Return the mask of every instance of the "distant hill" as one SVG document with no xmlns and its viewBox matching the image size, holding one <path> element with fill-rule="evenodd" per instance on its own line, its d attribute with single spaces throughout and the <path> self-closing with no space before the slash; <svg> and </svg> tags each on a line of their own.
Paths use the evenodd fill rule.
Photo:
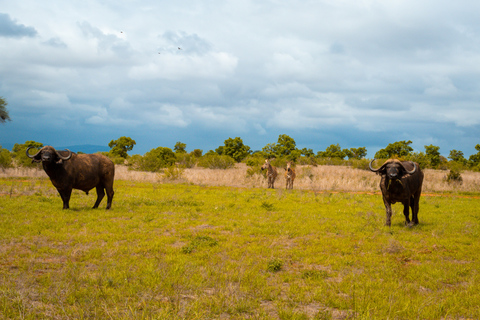
<svg viewBox="0 0 480 320">
<path fill-rule="evenodd" d="M 60 146 L 59 147 L 55 146 L 54 147 L 59 150 L 68 149 L 74 152 L 92 153 L 103 152 L 107 152 L 111 150 L 108 146 L 94 145 L 90 145 L 86 144 L 84 145 Z M 12 150 L 14 145 L 13 143 L 4 143 L 6 144 L 1 144 L 2 147 L 9 150 Z"/>
</svg>

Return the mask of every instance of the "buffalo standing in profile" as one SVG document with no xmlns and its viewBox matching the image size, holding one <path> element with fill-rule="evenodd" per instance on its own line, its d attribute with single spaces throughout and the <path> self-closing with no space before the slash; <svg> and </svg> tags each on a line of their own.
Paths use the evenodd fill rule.
<svg viewBox="0 0 480 320">
<path fill-rule="evenodd" d="M 372 163 L 376 160 L 374 159 L 368 164 L 371 171 L 381 175 L 380 188 L 382 192 L 384 204 L 386 209 L 386 225 L 391 227 L 391 217 L 392 213 L 391 204 L 398 202 L 404 204 L 404 213 L 407 225 L 411 226 L 419 223 L 418 217 L 419 203 L 424 174 L 419 167 L 418 163 L 407 161 L 401 161 L 394 159 L 387 160 L 380 168 L 376 169 L 372 168 Z M 412 211 L 412 222 L 409 218 L 409 206 Z"/>
<path fill-rule="evenodd" d="M 50 146 L 45 146 L 34 155 L 29 155 L 30 146 L 26 151 L 27 156 L 34 162 L 41 162 L 44 170 L 59 193 L 63 202 L 63 209 L 68 209 L 71 195 L 73 189 L 78 189 L 88 193 L 91 189 L 96 188 L 97 194 L 97 198 L 93 208 L 97 208 L 105 195 L 105 190 L 107 195 L 107 205 L 106 209 L 110 209 L 114 193 L 113 187 L 115 166 L 112 161 L 104 155 L 98 154 L 78 154 L 74 153 L 69 150 L 63 151 L 58 151 Z"/>
</svg>

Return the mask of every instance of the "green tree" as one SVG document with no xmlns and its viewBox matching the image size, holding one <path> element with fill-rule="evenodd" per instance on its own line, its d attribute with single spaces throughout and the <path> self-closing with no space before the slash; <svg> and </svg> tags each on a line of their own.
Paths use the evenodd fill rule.
<svg viewBox="0 0 480 320">
<path fill-rule="evenodd" d="M 160 170 L 158 169 L 165 168 L 171 166 L 175 164 L 176 158 L 175 154 L 170 148 L 164 147 L 158 147 L 151 150 L 144 155 L 141 161 L 140 166 L 141 170 L 154 172 Z"/>
<path fill-rule="evenodd" d="M 0 123 L 4 123 L 7 121 L 11 121 L 8 111 L 6 108 L 6 107 L 8 104 L 6 100 L 2 97 L 0 97 Z"/>
<path fill-rule="evenodd" d="M 328 147 L 327 147 L 325 151 L 320 151 L 316 154 L 321 158 L 336 158 L 343 159 L 346 157 L 346 153 L 342 150 L 339 144 L 333 145 L 335 144 L 333 144 Z"/>
<path fill-rule="evenodd" d="M 121 157 L 126 159 L 128 156 L 127 152 L 132 150 L 135 144 L 136 144 L 135 140 L 134 140 L 129 137 L 127 137 L 123 136 L 116 140 L 112 140 L 108 145 L 111 149 L 109 153 L 113 156 L 116 156 Z"/>
<path fill-rule="evenodd" d="M 12 155 L 10 151 L 0 146 L 0 168 L 3 168 L 1 169 L 12 167 Z"/>
<path fill-rule="evenodd" d="M 367 149 L 364 147 L 358 147 L 360 148 L 356 148 L 344 149 L 343 151 L 348 158 L 349 159 L 357 159 L 359 160 L 363 158 L 367 155 Z"/>
<path fill-rule="evenodd" d="M 475 167 L 479 166 L 480 164 L 480 144 L 477 144 L 475 147 L 475 148 L 477 151 L 477 153 L 470 156 L 468 161 L 470 166 Z"/>
<path fill-rule="evenodd" d="M 201 157 L 203 153 L 203 150 L 199 149 L 195 149 L 191 152 L 192 156 L 193 156 L 197 158 Z"/>
<path fill-rule="evenodd" d="M 281 134 L 283 135 L 279 135 L 277 142 L 274 149 L 275 149 L 275 154 L 279 157 L 287 156 L 291 155 L 293 151 L 297 150 L 295 140 L 289 136 L 285 134 Z"/>
<path fill-rule="evenodd" d="M 454 149 L 452 150 L 451 150 L 449 154 L 448 159 L 451 159 L 452 161 L 460 163 L 464 165 L 467 163 L 467 159 L 464 157 L 464 153 L 461 151 L 459 151 Z"/>
<path fill-rule="evenodd" d="M 265 158 L 272 158 L 276 157 L 275 148 L 275 144 L 273 143 L 269 143 L 264 147 L 262 148 L 262 152 Z"/>
<path fill-rule="evenodd" d="M 441 162 L 440 152 L 439 151 L 440 147 L 432 145 L 427 145 L 429 146 L 424 146 L 425 148 L 425 153 L 431 167 L 434 168 L 438 167 L 438 166 Z"/>
<path fill-rule="evenodd" d="M 375 155 L 375 158 L 380 159 L 384 159 L 400 157 L 405 157 L 409 155 L 413 150 L 413 148 L 409 145 L 413 142 L 409 140 L 410 141 L 400 141 L 393 143 L 391 143 L 384 149 L 379 150 Z"/>
<path fill-rule="evenodd" d="M 174 147 L 174 152 L 177 153 L 186 153 L 186 144 L 181 142 L 177 142 Z"/>
<path fill-rule="evenodd" d="M 312 149 L 303 148 L 301 151 L 301 155 L 305 156 L 306 157 L 313 157 L 314 155 L 314 153 Z"/>
<path fill-rule="evenodd" d="M 16 163 L 21 166 L 30 167 L 36 167 L 38 163 L 32 163 L 32 159 L 29 158 L 26 154 L 26 149 L 29 147 L 33 147 L 33 150 L 29 150 L 30 154 L 34 154 L 35 153 L 43 147 L 43 144 L 38 142 L 32 141 L 27 141 L 23 144 L 15 144 L 12 150 Z"/>
<path fill-rule="evenodd" d="M 237 162 L 239 162 L 246 158 L 251 152 L 250 147 L 245 145 L 240 137 L 233 138 L 235 139 L 230 138 L 224 141 L 224 145 L 223 147 L 219 147 L 219 149 L 221 148 L 223 152 L 218 154 L 222 155 L 226 155 L 231 157 Z"/>
</svg>

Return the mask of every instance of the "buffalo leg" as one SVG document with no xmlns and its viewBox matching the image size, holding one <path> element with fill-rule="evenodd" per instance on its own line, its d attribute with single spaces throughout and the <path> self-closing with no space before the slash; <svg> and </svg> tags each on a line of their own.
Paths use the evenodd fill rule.
<svg viewBox="0 0 480 320">
<path fill-rule="evenodd" d="M 412 213 L 412 221 L 414 225 L 419 224 L 418 216 L 419 206 L 419 195 L 417 196 L 412 196 L 410 202 Z"/>
<path fill-rule="evenodd" d="M 71 195 L 72 191 L 71 187 L 70 189 L 57 189 L 61 197 L 63 204 L 63 209 L 69 209 L 69 202 Z"/>
<path fill-rule="evenodd" d="M 385 225 L 387 226 L 391 226 L 391 220 L 392 212 L 391 205 L 384 197 L 384 203 L 386 210 L 386 220 Z"/>
<path fill-rule="evenodd" d="M 95 203 L 93 207 L 94 209 L 97 208 L 105 195 L 104 189 L 103 185 L 101 185 L 96 187 L 97 194 L 97 198 Z"/>
<path fill-rule="evenodd" d="M 406 200 L 408 201 L 403 202 L 404 208 L 404 213 L 406 222 L 406 225 L 410 225 L 409 213 L 410 205 L 410 201 Z M 412 219 L 413 217 L 413 209 L 412 211 Z"/>
<path fill-rule="evenodd" d="M 112 204 L 114 194 L 113 187 L 114 186 L 109 186 L 104 189 L 106 189 L 107 197 L 107 205 L 106 209 L 110 209 Z"/>
</svg>

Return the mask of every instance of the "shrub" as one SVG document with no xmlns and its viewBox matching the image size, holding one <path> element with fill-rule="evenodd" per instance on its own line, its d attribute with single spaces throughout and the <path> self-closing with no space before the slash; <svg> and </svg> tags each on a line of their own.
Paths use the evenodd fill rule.
<svg viewBox="0 0 480 320">
<path fill-rule="evenodd" d="M 141 166 L 142 158 L 143 158 L 141 155 L 137 154 L 130 156 L 127 159 L 126 165 L 132 169 L 135 170 L 139 170 Z"/>
<path fill-rule="evenodd" d="M 461 184 L 463 183 L 463 179 L 461 175 L 460 171 L 459 171 L 452 169 L 451 168 L 445 179 L 448 183 L 457 183 Z"/>
<path fill-rule="evenodd" d="M 263 156 L 259 155 L 250 155 L 252 156 L 248 156 L 245 160 L 246 165 L 250 167 L 260 166 L 264 163 L 265 159 Z"/>
<path fill-rule="evenodd" d="M 462 164 L 458 162 L 453 161 L 449 163 L 450 170 L 449 173 L 445 176 L 444 180 L 449 183 L 459 183 L 459 184 L 463 183 L 463 179 L 461 175 L 462 170 L 463 166 Z"/>
<path fill-rule="evenodd" d="M 264 175 L 264 171 L 262 174 L 261 167 L 262 166 L 256 165 L 258 166 L 254 166 L 247 168 L 246 175 L 247 178 L 253 177 L 256 174 L 260 175 Z"/>
<path fill-rule="evenodd" d="M 270 272 L 277 272 L 281 270 L 283 265 L 283 261 L 281 259 L 275 258 L 268 262 L 267 270 Z"/>
<path fill-rule="evenodd" d="M 27 141 L 23 144 L 15 144 L 12 151 L 15 159 L 15 161 L 18 166 L 29 167 L 36 167 L 40 168 L 41 164 L 36 162 L 32 162 L 32 158 L 31 160 L 26 154 L 26 149 L 31 146 L 34 149 L 30 150 L 30 154 L 34 154 L 40 150 L 43 146 L 43 144 L 38 142 L 32 141 Z"/>
<path fill-rule="evenodd" d="M 12 167 L 12 156 L 9 150 L 5 149 L 0 146 L 0 168 L 7 168 Z"/>
<path fill-rule="evenodd" d="M 184 169 L 182 168 L 178 168 L 175 166 L 170 166 L 164 170 L 164 178 L 170 180 L 176 180 L 182 177 Z"/>
<path fill-rule="evenodd" d="M 234 159 L 230 157 L 225 155 L 211 154 L 207 154 L 199 159 L 198 163 L 198 167 L 199 166 L 211 169 L 226 169 L 231 168 L 235 165 L 235 161 Z"/>
<path fill-rule="evenodd" d="M 140 165 L 141 170 L 154 172 L 159 170 L 159 169 L 168 167 L 174 165 L 176 160 L 176 156 L 170 148 L 164 147 L 158 147 L 153 149 L 145 154 L 142 159 Z"/>
<path fill-rule="evenodd" d="M 369 171 L 369 163 L 370 161 L 366 159 L 362 159 L 358 160 L 357 159 L 349 160 L 349 163 L 350 161 L 352 167 L 356 169 L 366 170 Z"/>
<path fill-rule="evenodd" d="M 185 153 L 176 153 L 176 161 L 179 166 L 183 168 L 191 168 L 195 167 L 197 160 L 197 159 L 194 155 Z"/>
</svg>

